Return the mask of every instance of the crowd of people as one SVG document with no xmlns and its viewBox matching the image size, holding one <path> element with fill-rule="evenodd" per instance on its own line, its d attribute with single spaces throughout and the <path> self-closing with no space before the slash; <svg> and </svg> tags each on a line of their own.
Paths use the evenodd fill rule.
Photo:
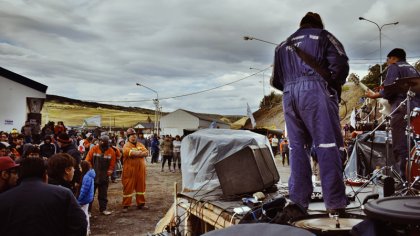
<svg viewBox="0 0 420 236">
<path fill-rule="evenodd" d="M 37 211 L 31 215 L 34 219 L 29 220 L 25 217 L 18 220 L 14 217 L 0 223 L 0 235 L 24 235 L 35 228 L 42 227 L 51 228 L 51 232 L 42 231 L 44 235 L 65 235 L 71 232 L 78 235 L 85 235 L 90 233 L 90 226 L 89 219 L 95 195 L 97 196 L 100 214 L 105 215 L 113 214 L 108 208 L 108 187 L 111 182 L 116 182 L 121 179 L 123 193 L 122 212 L 127 212 L 132 204 L 132 198 L 135 197 L 135 205 L 137 209 L 148 209 L 145 196 L 146 192 L 146 164 L 149 160 L 151 164 L 162 162 L 162 172 L 167 161 L 169 172 L 181 171 L 181 159 L 180 152 L 181 140 L 180 136 L 173 137 L 169 135 L 159 137 L 155 134 L 146 138 L 143 134 L 130 127 L 127 131 L 111 132 L 104 132 L 98 129 L 77 131 L 67 128 L 61 120 L 56 125 L 51 121 L 41 129 L 37 129 L 27 121 L 20 132 L 14 128 L 10 132 L 0 131 L 0 214 L 12 216 L 28 207 Z M 38 209 L 26 204 L 19 204 L 21 199 L 26 202 L 25 197 L 15 197 L 19 193 L 32 190 L 35 186 L 40 188 L 33 193 L 41 197 L 50 193 L 56 193 L 55 199 L 48 197 L 52 201 Z M 60 219 L 69 214 L 75 218 L 57 223 Z M 6 206 L 3 202 L 9 202 L 14 198 L 20 200 Z M 58 214 L 62 215 L 54 220 L 49 218 Z M 50 220 L 38 222 L 46 217 Z M 29 225 L 27 228 L 16 225 Z"/>
</svg>

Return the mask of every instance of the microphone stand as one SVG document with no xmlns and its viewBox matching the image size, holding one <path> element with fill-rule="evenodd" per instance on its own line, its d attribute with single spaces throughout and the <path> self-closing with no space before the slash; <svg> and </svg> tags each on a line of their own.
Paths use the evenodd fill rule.
<svg viewBox="0 0 420 236">
<path fill-rule="evenodd" d="M 374 137 L 375 132 L 386 122 L 386 136 L 385 140 L 386 150 L 385 158 L 386 164 L 385 169 L 391 169 L 391 171 L 401 183 L 405 183 L 403 179 L 398 172 L 394 170 L 392 166 L 388 168 L 388 161 L 390 153 L 389 148 L 389 143 L 390 145 L 389 138 L 390 122 L 390 120 L 392 116 L 401 106 L 405 105 L 405 104 L 409 98 L 408 97 L 400 103 L 390 114 L 386 116 L 384 120 L 376 127 L 370 132 L 368 134 L 365 138 L 362 139 L 363 142 L 365 142 L 370 138 Z M 370 168 L 369 172 L 370 174 L 372 168 L 371 163 L 370 164 L 369 168 Z"/>
</svg>

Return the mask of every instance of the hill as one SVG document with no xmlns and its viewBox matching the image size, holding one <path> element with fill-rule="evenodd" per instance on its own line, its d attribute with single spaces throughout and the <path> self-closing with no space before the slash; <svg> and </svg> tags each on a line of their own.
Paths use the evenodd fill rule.
<svg viewBox="0 0 420 236">
<path fill-rule="evenodd" d="M 84 120 L 91 117 L 100 115 L 102 118 L 102 126 L 106 127 L 113 126 L 111 127 L 123 128 L 132 127 L 140 122 L 145 123 L 154 122 L 155 116 L 155 110 L 136 107 L 127 107 L 121 106 L 90 102 L 53 95 L 47 95 L 42 111 L 42 117 L 43 123 L 50 121 L 63 121 L 66 126 L 78 127 L 82 125 Z M 229 124 L 231 124 L 244 116 L 212 114 L 201 114 L 203 115 L 210 116 L 221 120 Z M 166 112 L 162 112 L 162 117 L 168 113 Z"/>
<path fill-rule="evenodd" d="M 42 119 L 44 122 L 51 121 L 63 121 L 66 126 L 81 126 L 84 119 L 99 115 L 102 117 L 102 126 L 107 127 L 111 126 L 121 128 L 131 127 L 140 122 L 146 123 L 150 121 L 153 122 L 155 117 L 155 110 L 136 107 L 128 107 L 89 102 L 53 95 L 47 95 L 42 112 Z M 284 130 L 284 117 L 282 103 L 277 103 L 268 105 L 254 112 L 253 115 L 257 124 L 257 128 L 278 129 Z M 359 99 L 363 96 L 364 92 L 360 87 L 351 82 L 344 84 L 342 98 L 345 102 L 340 105 L 340 115 L 342 124 L 348 123 L 351 111 L 354 107 L 358 106 Z M 251 128 L 250 120 L 242 116 L 211 114 L 202 114 L 219 119 L 231 125 L 232 129 L 239 129 L 243 127 L 247 128 Z M 163 112 L 162 115 L 168 114 Z"/>
</svg>

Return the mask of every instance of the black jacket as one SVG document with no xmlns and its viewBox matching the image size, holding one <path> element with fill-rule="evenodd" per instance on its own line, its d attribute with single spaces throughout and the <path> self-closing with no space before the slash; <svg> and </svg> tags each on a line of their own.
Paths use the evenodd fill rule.
<svg viewBox="0 0 420 236">
<path fill-rule="evenodd" d="M 2 219 L 0 222 L 0 235 L 6 235 L 10 236 L 19 235 L 45 236 L 66 235 L 86 235 L 87 227 L 86 215 L 80 207 L 77 202 L 71 191 L 63 187 L 46 184 L 39 178 L 29 178 L 23 180 L 20 185 L 5 192 L 0 195 L 0 215 Z"/>
<path fill-rule="evenodd" d="M 81 154 L 73 144 L 71 144 L 67 146 L 61 148 L 61 151 L 70 155 L 75 159 L 76 163 L 74 167 L 75 169 L 74 176 L 72 181 L 72 185 L 74 185 L 74 183 L 78 183 L 80 185 L 82 179 L 81 172 L 80 168 L 79 167 L 81 160 Z"/>
</svg>

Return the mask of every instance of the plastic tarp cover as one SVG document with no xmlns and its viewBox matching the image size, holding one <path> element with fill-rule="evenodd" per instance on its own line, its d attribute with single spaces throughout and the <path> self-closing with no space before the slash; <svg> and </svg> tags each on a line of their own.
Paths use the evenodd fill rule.
<svg viewBox="0 0 420 236">
<path fill-rule="evenodd" d="M 347 164 L 344 171 L 345 177 L 350 178 L 355 178 L 359 176 L 363 176 L 365 177 L 372 173 L 376 166 L 382 167 L 387 165 L 391 166 L 395 164 L 395 160 L 393 156 L 392 145 L 392 139 L 391 132 L 389 132 L 388 143 L 389 156 L 387 159 L 386 148 L 386 131 L 375 131 L 373 137 L 373 141 L 370 136 L 370 132 L 358 135 L 354 145 L 353 151 Z"/>
<path fill-rule="evenodd" d="M 222 160 L 249 145 L 266 145 L 270 148 L 270 143 L 266 136 L 255 133 L 250 131 L 242 130 L 216 129 L 202 129 L 184 137 L 181 144 L 181 159 L 182 181 L 184 191 L 212 190 L 220 186 L 220 184 L 215 169 L 215 163 Z"/>
</svg>

